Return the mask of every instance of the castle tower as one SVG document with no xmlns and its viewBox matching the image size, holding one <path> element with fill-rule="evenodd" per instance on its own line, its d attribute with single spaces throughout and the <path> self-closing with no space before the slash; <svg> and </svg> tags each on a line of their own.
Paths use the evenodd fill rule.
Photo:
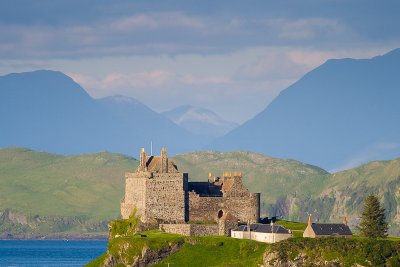
<svg viewBox="0 0 400 267">
<path fill-rule="evenodd" d="M 149 223 L 153 223 L 166 222 L 170 223 L 175 222 L 183 223 L 186 219 L 188 178 L 188 175 L 184 173 L 179 173 L 178 169 L 174 161 L 168 159 L 166 149 L 163 148 L 160 156 L 147 156 L 144 149 L 141 150 L 138 169 L 134 172 L 124 174 L 126 178 L 125 185 L 125 195 L 121 202 L 121 214 L 124 219 L 128 218 L 136 208 L 136 214 L 140 216 L 142 222 Z"/>
</svg>

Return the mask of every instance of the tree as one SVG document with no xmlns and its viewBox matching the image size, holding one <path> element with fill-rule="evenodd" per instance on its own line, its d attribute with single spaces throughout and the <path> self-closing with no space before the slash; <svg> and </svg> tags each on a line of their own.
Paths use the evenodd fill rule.
<svg viewBox="0 0 400 267">
<path fill-rule="evenodd" d="M 361 236 L 374 238 L 379 237 L 387 237 L 388 225 L 385 220 L 385 209 L 381 207 L 380 200 L 375 196 L 370 194 L 365 200 L 364 208 L 361 216 L 361 220 L 358 227 Z"/>
</svg>

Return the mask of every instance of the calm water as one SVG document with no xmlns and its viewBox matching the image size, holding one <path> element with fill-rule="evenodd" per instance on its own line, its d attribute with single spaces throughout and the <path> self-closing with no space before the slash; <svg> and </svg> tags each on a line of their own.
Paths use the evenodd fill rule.
<svg viewBox="0 0 400 267">
<path fill-rule="evenodd" d="M 75 241 L 53 240 L 0 240 L 0 266 L 55 266 L 82 266 L 99 256 L 107 251 L 107 240 L 85 241 Z"/>
</svg>

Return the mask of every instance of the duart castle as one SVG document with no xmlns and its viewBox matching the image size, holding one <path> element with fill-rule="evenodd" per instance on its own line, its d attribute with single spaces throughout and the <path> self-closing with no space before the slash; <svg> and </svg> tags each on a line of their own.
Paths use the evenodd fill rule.
<svg viewBox="0 0 400 267">
<path fill-rule="evenodd" d="M 228 235 L 231 229 L 242 223 L 258 223 L 260 215 L 260 193 L 252 193 L 243 185 L 241 172 L 225 172 L 222 177 L 213 177 L 210 173 L 206 182 L 188 182 L 188 173 L 180 173 L 175 162 L 167 157 L 167 149 L 163 148 L 160 156 L 148 156 L 143 148 L 140 154 L 140 162 L 136 172 L 126 173 L 125 195 L 121 202 L 121 214 L 124 219 L 128 218 L 136 208 L 136 214 L 140 216 L 142 222 L 146 224 L 157 224 L 161 230 L 187 235 Z"/>
</svg>

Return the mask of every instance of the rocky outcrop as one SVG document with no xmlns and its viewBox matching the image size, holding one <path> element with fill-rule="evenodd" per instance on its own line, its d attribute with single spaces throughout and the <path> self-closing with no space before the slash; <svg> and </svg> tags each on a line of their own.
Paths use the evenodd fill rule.
<svg viewBox="0 0 400 267">
<path fill-rule="evenodd" d="M 111 267 L 115 266 L 119 264 L 123 264 L 125 266 L 138 267 L 142 267 L 155 264 L 177 251 L 183 246 L 183 242 L 177 242 L 179 243 L 170 244 L 169 246 L 158 249 L 151 249 L 147 247 L 143 247 L 142 251 L 140 255 L 130 255 L 126 253 L 129 249 L 129 243 L 125 244 L 123 249 L 119 250 L 117 255 L 111 255 L 108 251 L 107 254 L 108 256 L 105 258 L 103 266 L 106 267 Z"/>
<path fill-rule="evenodd" d="M 298 254 L 295 258 L 282 260 L 279 257 L 278 252 L 265 252 L 263 260 L 263 267 L 293 267 L 312 266 L 316 266 L 337 267 L 343 265 L 337 260 L 323 260 L 311 258 L 304 253 Z"/>
</svg>

